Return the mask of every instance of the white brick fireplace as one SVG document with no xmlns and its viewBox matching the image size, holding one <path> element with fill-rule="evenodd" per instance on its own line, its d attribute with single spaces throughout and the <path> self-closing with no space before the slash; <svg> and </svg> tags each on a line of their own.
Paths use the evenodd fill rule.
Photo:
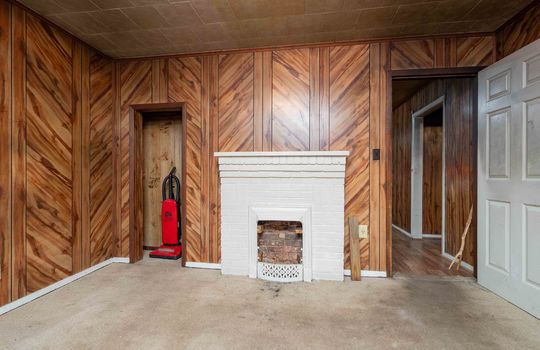
<svg viewBox="0 0 540 350">
<path fill-rule="evenodd" d="M 320 280 L 343 280 L 344 246 L 344 182 L 347 151 L 322 151 L 320 152 L 217 152 L 221 187 L 221 268 L 223 274 L 243 275 L 255 278 L 262 278 L 257 251 L 257 223 L 264 220 L 301 221 L 303 230 L 301 274 L 299 276 L 303 281 Z"/>
</svg>

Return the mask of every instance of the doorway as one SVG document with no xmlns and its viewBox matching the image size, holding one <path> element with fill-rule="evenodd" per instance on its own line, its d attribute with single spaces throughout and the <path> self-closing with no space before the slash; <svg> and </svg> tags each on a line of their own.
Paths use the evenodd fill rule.
<svg viewBox="0 0 540 350">
<path fill-rule="evenodd" d="M 142 113 L 143 125 L 143 185 L 144 189 L 143 206 L 144 210 L 143 223 L 143 250 L 155 250 L 162 244 L 161 231 L 161 208 L 160 204 L 162 200 L 162 182 L 172 169 L 176 167 L 176 174 L 182 174 L 182 124 L 180 111 L 148 112 Z"/>
<path fill-rule="evenodd" d="M 130 159 L 129 184 L 131 201 L 130 206 L 130 262 L 135 262 L 142 259 L 144 255 L 144 250 L 153 250 L 161 245 L 161 218 L 162 184 L 163 179 L 175 166 L 177 175 L 180 180 L 180 212 L 181 232 L 185 232 L 185 216 L 186 210 L 183 200 L 185 196 L 185 146 L 186 118 L 185 103 L 171 103 L 169 104 L 156 104 L 136 105 L 130 106 L 130 138 L 129 155 Z M 184 266 L 185 246 L 185 235 L 182 235 L 182 245 L 184 249 L 182 256 L 182 263 Z"/>
<path fill-rule="evenodd" d="M 473 277 L 476 263 L 476 231 L 475 214 L 465 239 L 463 261 L 459 270 L 447 268 L 461 247 L 461 239 L 471 208 L 476 214 L 476 182 L 477 114 L 476 110 L 477 84 L 476 74 L 467 76 L 451 77 L 394 77 L 392 84 L 392 174 L 392 264 L 395 275 L 420 276 L 424 275 Z"/>
</svg>

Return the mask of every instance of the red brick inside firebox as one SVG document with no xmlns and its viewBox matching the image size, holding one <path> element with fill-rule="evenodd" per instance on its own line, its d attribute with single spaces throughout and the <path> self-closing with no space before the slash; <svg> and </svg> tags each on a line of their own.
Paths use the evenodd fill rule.
<svg viewBox="0 0 540 350">
<path fill-rule="evenodd" d="M 288 264 L 298 264 L 302 263 L 302 226 L 301 222 L 291 221 L 259 221 L 257 229 L 258 235 L 258 256 L 260 262 Z"/>
</svg>

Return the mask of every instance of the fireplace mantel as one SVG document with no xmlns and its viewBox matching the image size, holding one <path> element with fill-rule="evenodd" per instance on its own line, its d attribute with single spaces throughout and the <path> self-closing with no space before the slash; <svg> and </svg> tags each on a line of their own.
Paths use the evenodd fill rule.
<svg viewBox="0 0 540 350">
<path fill-rule="evenodd" d="M 215 152 L 214 155 L 218 157 L 251 157 L 249 158 L 258 157 L 345 157 L 349 155 L 349 151 L 284 151 L 282 152 L 273 151 L 269 152 Z"/>
<path fill-rule="evenodd" d="M 312 279 L 325 280 L 343 280 L 344 246 L 344 188 L 347 151 L 315 151 L 313 152 L 217 152 L 221 189 L 221 244 L 222 258 L 221 265 L 223 274 L 241 275 L 257 277 L 257 254 L 256 237 L 257 220 L 301 220 L 304 230 L 304 282 Z"/>
</svg>

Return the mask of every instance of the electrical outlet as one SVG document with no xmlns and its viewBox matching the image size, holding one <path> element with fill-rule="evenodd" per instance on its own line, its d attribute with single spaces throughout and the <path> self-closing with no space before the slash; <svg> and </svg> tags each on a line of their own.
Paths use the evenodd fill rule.
<svg viewBox="0 0 540 350">
<path fill-rule="evenodd" d="M 358 231 L 359 239 L 367 239 L 369 236 L 368 225 L 358 225 Z"/>
</svg>

